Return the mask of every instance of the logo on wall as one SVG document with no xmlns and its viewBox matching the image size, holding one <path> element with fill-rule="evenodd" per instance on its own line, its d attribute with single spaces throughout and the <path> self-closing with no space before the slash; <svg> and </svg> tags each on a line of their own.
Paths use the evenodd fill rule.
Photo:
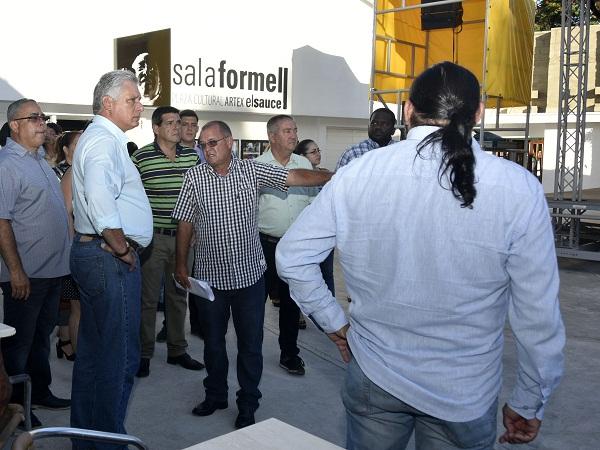
<svg viewBox="0 0 600 450">
<path fill-rule="evenodd" d="M 171 88 L 170 84 L 171 76 L 171 35 L 170 28 L 116 39 L 116 68 L 129 70 L 135 73 L 139 81 L 139 89 L 142 96 L 142 104 L 149 106 L 162 106 L 169 105 L 171 100 Z"/>
<path fill-rule="evenodd" d="M 227 60 L 222 59 L 214 64 L 209 64 L 199 56 L 193 64 L 175 63 L 172 68 L 173 98 L 173 105 L 185 105 L 186 108 L 235 111 L 278 112 L 286 112 L 289 108 L 289 93 L 288 68 L 280 66 L 276 67 L 271 66 L 265 71 L 238 67 Z"/>
<path fill-rule="evenodd" d="M 116 39 L 116 67 L 130 70 L 138 76 L 143 105 L 158 106 L 170 105 L 182 109 L 274 113 L 285 113 L 290 111 L 290 80 L 289 69 L 279 61 L 261 61 L 259 67 L 254 60 L 248 61 L 247 55 L 241 55 L 244 61 L 212 55 L 194 56 L 189 58 L 188 51 L 189 45 L 174 46 L 176 59 L 171 61 L 171 29 L 166 29 Z"/>
</svg>

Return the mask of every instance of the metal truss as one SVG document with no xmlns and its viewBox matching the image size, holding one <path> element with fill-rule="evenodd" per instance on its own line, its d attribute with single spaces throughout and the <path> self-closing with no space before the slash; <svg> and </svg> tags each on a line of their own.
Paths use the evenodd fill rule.
<svg viewBox="0 0 600 450">
<path fill-rule="evenodd" d="M 553 200 L 549 202 L 552 211 L 557 251 L 557 255 L 587 259 L 600 260 L 600 255 L 597 251 L 594 239 L 589 240 L 585 237 L 589 234 L 581 220 L 584 214 L 591 210 L 600 210 L 600 205 L 584 202 L 582 197 L 583 175 L 583 161 L 585 140 L 587 89 L 589 53 L 590 18 L 590 0 L 562 0 L 562 7 L 560 61 L 559 112 L 557 128 L 557 153 Z"/>
</svg>

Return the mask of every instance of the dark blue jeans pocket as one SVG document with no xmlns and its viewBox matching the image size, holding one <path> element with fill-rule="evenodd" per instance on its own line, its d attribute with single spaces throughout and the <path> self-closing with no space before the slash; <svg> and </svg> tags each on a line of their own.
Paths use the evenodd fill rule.
<svg viewBox="0 0 600 450">
<path fill-rule="evenodd" d="M 104 257 L 99 255 L 97 256 L 83 258 L 73 257 L 71 259 L 71 269 L 72 275 L 82 293 L 89 297 L 94 297 L 100 295 L 105 291 L 106 287 L 104 271 Z"/>
</svg>

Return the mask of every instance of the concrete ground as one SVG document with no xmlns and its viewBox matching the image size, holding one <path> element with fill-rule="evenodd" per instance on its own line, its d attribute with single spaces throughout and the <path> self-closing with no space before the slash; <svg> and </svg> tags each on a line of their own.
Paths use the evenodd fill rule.
<svg viewBox="0 0 600 450">
<path fill-rule="evenodd" d="M 540 436 L 531 445 L 515 446 L 497 444 L 495 449 L 600 450 L 600 354 L 599 350 L 600 330 L 600 304 L 597 287 L 600 282 L 600 263 L 575 260 L 561 260 L 561 306 L 567 330 L 566 371 L 564 379 L 548 405 Z M 299 344 L 307 369 L 306 377 L 290 376 L 278 367 L 277 310 L 269 302 L 266 309 L 264 348 L 264 372 L 260 388 L 263 394 L 260 408 L 256 414 L 257 422 L 273 417 L 341 446 L 345 446 L 345 419 L 339 393 L 345 368 L 333 344 L 309 322 L 307 330 L 300 331 Z M 230 361 L 230 408 L 204 418 L 191 415 L 192 408 L 203 399 L 202 380 L 205 372 L 193 372 L 166 364 L 166 344 L 157 344 L 155 356 L 152 360 L 150 377 L 136 381 L 130 404 L 126 425 L 128 432 L 140 438 L 155 450 L 181 449 L 232 431 L 236 415 L 235 396 L 237 385 L 235 374 L 235 336 L 231 326 L 227 338 Z M 64 359 L 58 360 L 54 351 L 50 357 L 54 379 L 52 389 L 57 396 L 69 396 L 72 364 Z M 516 357 L 513 338 L 508 328 L 504 357 L 505 385 L 500 400 L 501 406 L 514 382 Z M 45 426 L 68 426 L 69 411 L 36 410 L 37 414 Z M 66 439 L 40 440 L 35 448 L 52 450 L 70 448 Z M 203 343 L 199 338 L 189 336 L 189 354 L 202 360 Z M 339 266 L 336 266 L 337 297 L 342 305 L 348 306 Z M 296 448 L 299 443 L 289 442 L 289 449 Z M 499 418 L 498 434 L 504 429 Z"/>
</svg>

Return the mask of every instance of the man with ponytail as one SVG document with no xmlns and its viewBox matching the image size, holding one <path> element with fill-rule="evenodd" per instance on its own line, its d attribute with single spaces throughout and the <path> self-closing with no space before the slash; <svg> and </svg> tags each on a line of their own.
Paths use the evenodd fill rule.
<svg viewBox="0 0 600 450">
<path fill-rule="evenodd" d="M 342 395 L 347 414 L 347 447 L 351 449 L 404 449 L 414 431 L 416 449 L 493 449 L 496 438 L 498 399 L 502 383 L 503 328 L 508 316 L 517 349 L 516 382 L 502 410 L 505 430 L 499 442 L 526 443 L 537 437 L 547 401 L 562 377 L 565 334 L 558 302 L 559 278 L 551 224 L 542 186 L 530 173 L 514 163 L 483 152 L 471 134 L 483 111 L 478 80 L 470 71 L 447 61 L 427 69 L 413 82 L 403 115 L 409 130 L 406 140 L 368 154 L 340 170 L 294 223 L 277 246 L 277 264 L 280 276 L 289 284 L 292 297 L 304 312 L 323 328 L 348 364 Z M 320 256 L 337 246 L 348 292 L 352 298 L 348 319 L 327 288 L 319 270 Z"/>
</svg>

